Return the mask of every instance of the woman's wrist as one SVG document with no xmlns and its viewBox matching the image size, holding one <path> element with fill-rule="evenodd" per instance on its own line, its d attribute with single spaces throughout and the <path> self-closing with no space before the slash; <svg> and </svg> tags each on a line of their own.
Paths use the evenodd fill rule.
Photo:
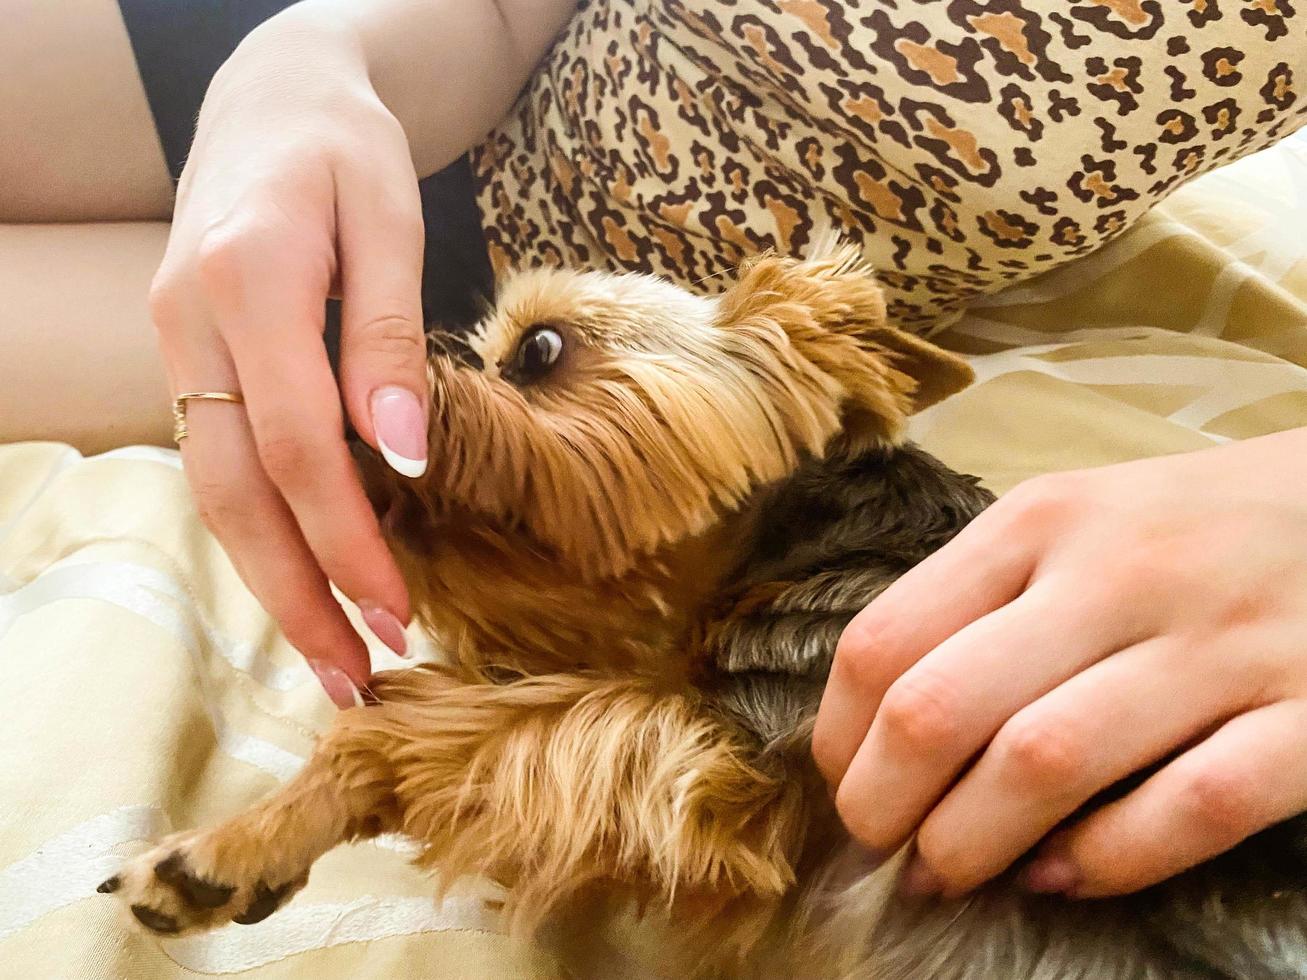
<svg viewBox="0 0 1307 980">
<path fill-rule="evenodd" d="M 313 2 L 295 4 L 261 23 L 245 37 L 212 78 L 205 103 L 222 98 L 233 92 L 280 89 L 297 78 L 319 75 L 337 88 L 342 82 L 367 81 L 369 73 L 366 50 L 356 29 L 347 21 L 328 17 Z"/>
<path fill-rule="evenodd" d="M 246 37 L 212 81 L 205 105 L 225 104 L 229 97 L 245 104 L 266 98 L 275 103 L 293 89 L 297 109 L 307 100 L 334 100 L 351 87 L 379 100 L 404 129 L 419 178 L 439 170 L 483 138 L 508 111 L 575 5 L 575 0 L 437 0 L 421 4 L 391 0 L 303 0 L 261 24 Z M 306 76 L 314 81 L 309 87 L 295 84 Z"/>
</svg>

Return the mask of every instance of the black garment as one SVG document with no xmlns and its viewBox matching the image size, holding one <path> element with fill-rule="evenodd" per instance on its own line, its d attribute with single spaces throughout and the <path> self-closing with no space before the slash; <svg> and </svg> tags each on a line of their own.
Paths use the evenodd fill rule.
<svg viewBox="0 0 1307 980">
<path fill-rule="evenodd" d="M 213 75 L 249 31 L 290 4 L 292 0 L 118 0 L 172 179 L 178 179 L 188 154 L 202 100 Z M 426 236 L 422 286 L 423 315 L 427 323 L 438 323 L 447 329 L 466 327 L 475 321 L 493 295 L 493 276 L 484 242 L 469 161 L 465 155 L 441 171 L 419 182 Z M 328 300 L 326 342 L 335 365 L 339 334 L 339 303 Z"/>
</svg>

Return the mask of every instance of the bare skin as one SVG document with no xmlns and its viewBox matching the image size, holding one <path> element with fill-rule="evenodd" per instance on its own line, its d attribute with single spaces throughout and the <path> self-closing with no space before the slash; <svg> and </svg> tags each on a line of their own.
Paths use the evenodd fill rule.
<svg viewBox="0 0 1307 980">
<path fill-rule="evenodd" d="M 167 243 L 168 225 L 160 222 L 0 225 L 0 337 L 4 337 L 4 356 L 0 364 L 0 443 L 35 439 L 64 441 L 89 454 L 128 444 L 170 444 L 171 422 L 168 385 L 146 301 L 148 286 Z"/>
<path fill-rule="evenodd" d="M 5 7 L 6 25 L 0 40 L 0 132 L 24 134 L 22 139 L 0 140 L 0 308 L 0 336 L 6 340 L 0 375 L 0 442 L 47 438 L 67 442 L 88 453 L 132 442 L 166 444 L 170 431 L 166 378 L 146 302 L 148 286 L 166 246 L 173 189 L 116 0 L 74 0 L 57 4 L 20 0 Z"/>
<path fill-rule="evenodd" d="M 0 133 L 23 135 L 0 140 L 0 223 L 166 220 L 172 212 L 172 185 L 116 0 L 15 0 L 4 6 L 4 28 L 0 35 Z"/>
</svg>

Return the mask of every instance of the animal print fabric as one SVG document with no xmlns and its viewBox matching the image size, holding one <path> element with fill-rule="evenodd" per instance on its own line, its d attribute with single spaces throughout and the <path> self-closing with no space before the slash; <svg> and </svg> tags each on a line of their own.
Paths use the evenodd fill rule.
<svg viewBox="0 0 1307 980">
<path fill-rule="evenodd" d="M 1100 248 L 1184 181 L 1291 133 L 1304 121 L 1307 25 L 1298 0 L 819 0 L 588 0 L 565 30 L 511 114 L 473 153 L 485 237 L 496 274 L 541 262 L 650 271 L 709 290 L 745 255 L 768 248 L 799 255 L 833 231 L 861 243 L 884 283 L 895 322 L 918 331 L 945 326 L 973 300 Z"/>
</svg>

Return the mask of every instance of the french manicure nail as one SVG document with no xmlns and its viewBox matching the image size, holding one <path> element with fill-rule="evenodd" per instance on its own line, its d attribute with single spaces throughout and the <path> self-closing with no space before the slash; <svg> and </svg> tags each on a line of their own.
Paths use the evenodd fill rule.
<svg viewBox="0 0 1307 980">
<path fill-rule="evenodd" d="M 940 893 L 943 887 L 943 881 L 935 872 L 926 865 L 919 855 L 914 855 L 900 882 L 900 890 L 905 896 L 922 897 L 934 895 Z"/>
<path fill-rule="evenodd" d="M 317 660 L 309 660 L 309 665 L 317 677 L 324 690 L 337 707 L 343 709 L 363 706 L 363 698 L 357 687 L 343 671 L 333 665 Z"/>
<path fill-rule="evenodd" d="M 427 435 L 427 421 L 417 397 L 406 389 L 396 386 L 387 386 L 377 390 L 371 397 L 370 407 L 379 449 L 386 462 L 397 472 L 413 479 L 422 476 L 428 466 Z"/>
<path fill-rule="evenodd" d="M 1071 860 L 1058 856 L 1046 856 L 1037 859 L 1019 874 L 1019 883 L 1029 891 L 1037 893 L 1068 893 L 1079 884 L 1080 878 L 1079 871 Z"/>
<path fill-rule="evenodd" d="M 364 600 L 358 604 L 363 620 L 380 641 L 402 658 L 407 656 L 407 640 L 403 625 L 393 614 L 378 604 Z"/>
</svg>

